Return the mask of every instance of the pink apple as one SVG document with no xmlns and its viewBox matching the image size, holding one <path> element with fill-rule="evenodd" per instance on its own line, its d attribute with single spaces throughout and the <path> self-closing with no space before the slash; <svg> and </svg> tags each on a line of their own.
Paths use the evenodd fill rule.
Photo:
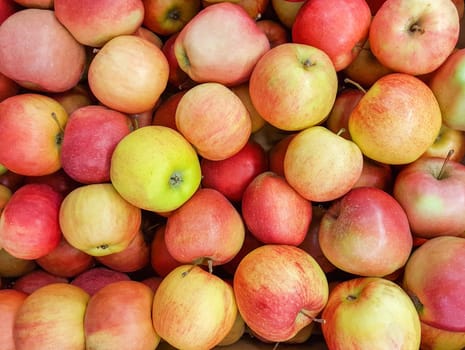
<svg viewBox="0 0 465 350">
<path fill-rule="evenodd" d="M 313 46 L 322 50 L 330 57 L 337 72 L 345 68 L 355 59 L 368 35 L 371 21 L 371 11 L 365 0 L 349 0 L 344 1 L 334 0 L 308 0 L 301 8 L 298 12 L 292 27 L 292 41 L 296 43 L 300 43 Z M 340 22 L 343 18 L 344 23 L 342 28 Z"/>
<path fill-rule="evenodd" d="M 48 272 L 41 269 L 36 269 L 16 279 L 12 288 L 19 291 L 29 294 L 33 293 L 36 290 L 46 285 L 54 283 L 68 283 L 68 280 L 66 278 L 54 275 Z"/>
<path fill-rule="evenodd" d="M 2 344 L 2 349 L 7 350 L 17 350 L 14 343 L 13 332 L 14 321 L 18 310 L 28 295 L 28 294 L 23 292 L 11 289 L 0 289 L 0 344 Z"/>
<path fill-rule="evenodd" d="M 240 84 L 248 80 L 253 68 L 260 57 L 271 48 L 266 34 L 258 27 L 256 23 L 240 5 L 227 2 L 220 2 L 207 7 L 198 12 L 181 30 L 174 44 L 174 51 L 180 68 L 186 72 L 190 78 L 199 83 L 210 82 L 217 82 L 228 86 Z"/>
<path fill-rule="evenodd" d="M 78 3 L 71 0 L 54 0 L 54 11 L 57 18 L 78 41 L 84 45 L 94 47 L 100 47 L 113 38 L 120 35 L 131 34 L 142 24 L 144 16 L 144 8 L 142 0 L 106 0 L 96 3 L 91 0 L 83 0 Z"/>
<path fill-rule="evenodd" d="M 57 192 L 48 185 L 36 184 L 26 184 L 14 192 L 12 196 L 6 205 L 0 217 L 0 246 L 14 256 L 23 259 L 37 259 L 44 256 L 53 251 L 60 241 L 62 234 L 58 218 L 60 207 L 63 199 L 62 195 Z"/>
<path fill-rule="evenodd" d="M 0 68 L 1 73 L 13 80 L 23 87 L 34 90 L 52 92 L 62 92 L 72 88 L 78 83 L 85 69 L 86 57 L 84 46 L 78 42 L 56 18 L 53 9 L 42 9 L 28 8 L 16 12 L 8 17 L 2 24 L 0 30 Z M 22 40 L 15 40 L 22 37 Z"/>
<path fill-rule="evenodd" d="M 358 276 L 373 276 L 382 277 L 390 274 L 403 267 L 410 255 L 413 245 L 413 241 L 408 219 L 404 210 L 392 195 L 376 187 L 361 187 L 353 189 L 332 204 L 321 220 L 319 231 L 319 241 L 321 249 L 328 260 L 341 270 Z"/>
<path fill-rule="evenodd" d="M 423 0 L 386 0 L 373 17 L 369 32 L 369 38 L 371 51 L 382 64 L 393 71 L 414 75 L 427 74 L 437 69 L 453 51 L 458 41 L 460 26 L 458 11 L 453 2 L 449 0 L 441 0 L 430 2 Z"/>
<path fill-rule="evenodd" d="M 312 207 L 311 203 L 297 192 L 284 178 L 270 171 L 266 171 L 256 176 L 249 184 L 246 188 L 241 203 L 241 211 L 243 219 L 249 231 L 260 241 L 266 244 L 285 244 L 297 246 L 302 243 L 306 236 L 312 219 Z"/>
<path fill-rule="evenodd" d="M 241 201 L 243 193 L 251 181 L 258 175 L 268 169 L 268 162 L 267 155 L 263 147 L 258 143 L 250 139 L 243 148 L 234 155 L 223 160 L 215 161 L 204 158 L 201 159 L 202 181 L 201 183 L 203 187 L 216 189 L 224 195 L 231 201 L 237 203 Z"/>
<path fill-rule="evenodd" d="M 163 224 L 156 228 L 154 236 L 151 243 L 150 258 L 150 264 L 153 269 L 159 276 L 164 277 L 175 268 L 183 264 L 178 261 L 171 255 L 166 246 L 165 240 L 165 236 L 166 224 Z"/>
<path fill-rule="evenodd" d="M 72 279 L 69 283 L 83 289 L 91 296 L 93 295 L 106 285 L 120 281 L 127 281 L 131 279 L 127 273 L 116 271 L 109 268 L 100 266 L 96 266 L 83 272 Z"/>
</svg>

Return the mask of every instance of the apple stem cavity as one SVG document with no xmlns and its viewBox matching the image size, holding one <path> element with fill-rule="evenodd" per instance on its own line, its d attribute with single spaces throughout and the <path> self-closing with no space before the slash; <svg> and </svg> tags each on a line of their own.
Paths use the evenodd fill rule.
<svg viewBox="0 0 465 350">
<path fill-rule="evenodd" d="M 358 89 L 364 93 L 368 92 L 367 91 L 367 90 L 363 88 L 360 84 L 353 80 L 349 78 L 344 78 L 344 83 L 353 85 Z"/>
<path fill-rule="evenodd" d="M 56 136 L 56 143 L 57 145 L 61 145 L 64 135 L 64 130 L 59 121 L 55 112 L 52 112 L 51 115 L 52 119 L 54 120 L 57 125 L 59 129 L 59 133 Z"/>
<path fill-rule="evenodd" d="M 326 323 L 326 320 L 321 318 L 317 318 L 310 315 L 306 312 L 303 310 L 298 311 L 303 315 L 307 317 L 313 321 L 318 323 L 322 324 Z"/>
<path fill-rule="evenodd" d="M 425 29 L 416 22 L 409 27 L 409 31 L 413 34 L 423 34 L 425 33 Z"/>
<path fill-rule="evenodd" d="M 442 165 L 438 175 L 437 174 L 437 179 L 440 180 L 443 178 L 446 166 L 454 152 L 454 150 L 452 149 L 450 149 L 447 154 Z"/>
</svg>

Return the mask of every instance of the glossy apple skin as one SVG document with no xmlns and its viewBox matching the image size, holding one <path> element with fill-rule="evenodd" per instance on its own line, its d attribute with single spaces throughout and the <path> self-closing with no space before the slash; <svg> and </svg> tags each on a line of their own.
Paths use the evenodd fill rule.
<svg viewBox="0 0 465 350">
<path fill-rule="evenodd" d="M 340 71 L 347 67 L 355 58 L 361 50 L 361 46 L 367 37 L 371 21 L 371 12 L 367 3 L 363 0 L 337 1 L 339 0 L 308 0 L 298 12 L 292 27 L 292 41 L 296 43 L 300 43 L 316 47 L 326 52 L 333 62 L 336 71 Z M 341 31 L 338 19 L 344 17 L 344 30 Z"/>
<path fill-rule="evenodd" d="M 267 155 L 263 147 L 258 143 L 250 139 L 245 146 L 234 155 L 223 160 L 218 161 L 214 161 L 203 158 L 201 159 L 202 181 L 202 186 L 206 188 L 212 188 L 218 190 L 232 202 L 239 203 L 242 199 L 243 194 L 246 188 L 255 177 L 268 169 L 268 162 Z"/>
<path fill-rule="evenodd" d="M 339 282 L 330 292 L 327 304 L 320 317 L 326 321 L 320 325 L 328 348 L 336 350 L 375 349 L 402 349 L 415 350 L 419 349 L 421 334 L 419 318 L 414 305 L 405 291 L 397 284 L 384 278 L 374 277 L 360 277 Z"/>
<path fill-rule="evenodd" d="M 144 8 L 142 0 L 117 0 L 119 1 L 106 0 L 96 3 L 91 0 L 85 0 L 78 3 L 71 0 L 54 0 L 54 11 L 57 18 L 78 41 L 84 45 L 92 47 L 101 47 L 107 42 L 113 38 L 120 35 L 131 34 L 141 25 L 144 17 Z"/>
<path fill-rule="evenodd" d="M 89 295 L 85 291 L 78 287 L 65 283 L 53 283 L 38 289 L 26 298 L 17 313 L 13 330 L 13 334 L 16 350 L 31 350 L 48 348 L 68 350 L 85 348 L 85 342 L 83 322 L 87 303 L 89 299 Z M 34 336 L 30 337 L 32 331 Z"/>
<path fill-rule="evenodd" d="M 378 9 L 371 22 L 369 34 L 370 46 L 373 53 L 383 65 L 395 71 L 415 75 L 427 74 L 438 68 L 452 52 L 458 42 L 460 26 L 458 11 L 454 3 L 449 0 L 436 1 L 425 8 L 423 1 L 414 1 L 396 0 L 386 2 Z M 441 44 L 432 48 L 433 41 Z"/>
<path fill-rule="evenodd" d="M 423 157 L 406 166 L 397 174 L 394 184 L 393 195 L 402 206 L 408 216 L 412 232 L 417 236 L 427 238 L 439 236 L 465 236 L 465 220 L 461 214 L 465 203 L 465 165 L 459 162 L 451 160 L 445 162 L 443 157 Z M 439 178 L 443 166 L 443 175 Z"/>
<path fill-rule="evenodd" d="M 176 260 L 169 252 L 166 246 L 165 239 L 165 234 L 166 224 L 161 224 L 156 230 L 150 246 L 151 249 L 150 254 L 150 262 L 151 266 L 158 276 L 164 277 L 175 268 L 183 264 Z"/>
<path fill-rule="evenodd" d="M 96 266 L 89 269 L 74 277 L 69 283 L 80 288 L 84 290 L 91 296 L 98 292 L 102 288 L 107 285 L 113 283 L 120 281 L 127 281 L 131 279 L 127 273 L 116 271 L 106 267 Z"/>
<path fill-rule="evenodd" d="M 390 274 L 404 266 L 412 250 L 413 241 L 406 213 L 393 196 L 382 190 L 375 187 L 360 187 L 353 189 L 331 205 L 322 218 L 319 229 L 319 240 L 322 251 L 329 261 L 341 270 L 360 276 L 373 276 L 382 277 Z"/>
<path fill-rule="evenodd" d="M 370 158 L 364 157 L 363 164 L 362 172 L 359 178 L 354 185 L 353 188 L 359 187 L 370 186 L 376 187 L 385 191 L 391 193 L 393 184 L 396 174 L 393 169 L 389 164 L 381 163 L 371 160 Z"/>
<path fill-rule="evenodd" d="M 152 121 L 152 125 L 159 125 L 169 127 L 177 131 L 176 121 L 175 117 L 176 115 L 176 111 L 179 101 L 188 90 L 189 89 L 178 91 L 161 100 L 160 103 L 154 111 Z"/>
<path fill-rule="evenodd" d="M 265 244 L 251 251 L 240 262 L 234 275 L 233 285 L 237 304 L 240 313 L 251 330 L 266 341 L 281 342 L 291 339 L 303 328 L 310 324 L 315 316 L 320 313 L 326 304 L 328 295 L 328 283 L 325 275 L 321 268 L 311 255 L 299 248 L 287 245 Z"/>
<path fill-rule="evenodd" d="M 2 349 L 7 350 L 16 350 L 13 337 L 13 331 L 14 321 L 18 310 L 28 295 L 28 294 L 23 292 L 11 289 L 0 289 L 0 344 L 2 344 Z"/>
<path fill-rule="evenodd" d="M 249 231 L 260 241 L 267 244 L 287 244 L 296 246 L 302 243 L 308 231 L 312 218 L 312 207 L 311 202 L 299 194 L 284 178 L 270 171 L 266 171 L 258 175 L 250 182 L 245 191 L 241 203 L 241 211 L 243 219 Z"/>
<path fill-rule="evenodd" d="M 292 139 L 296 133 L 292 133 L 275 142 L 268 151 L 268 158 L 269 168 L 268 170 L 272 171 L 278 175 L 285 176 L 284 171 L 284 160 L 287 148 L 287 147 Z"/>
<path fill-rule="evenodd" d="M 59 223 L 58 216 L 63 197 L 48 185 L 34 184 L 28 184 L 15 191 L 5 207 L 0 218 L 0 245 L 12 255 L 18 258 L 25 259 L 37 259 L 51 252 L 60 242 L 62 235 Z"/>
<path fill-rule="evenodd" d="M 87 305 L 84 320 L 84 330 L 87 348 L 110 349 L 154 350 L 160 342 L 160 338 L 156 333 L 152 325 L 151 312 L 154 294 L 151 288 L 139 281 L 134 281 L 119 281 L 107 285 L 91 296 Z"/>
<path fill-rule="evenodd" d="M 197 262 L 206 263 L 205 259 L 215 265 L 221 265 L 231 260 L 241 248 L 244 241 L 245 227 L 243 220 L 239 212 L 225 196 L 216 190 L 208 188 L 200 188 L 184 205 L 172 213 L 167 219 L 165 231 L 165 242 L 167 250 L 174 259 L 183 263 L 193 263 Z"/>
<path fill-rule="evenodd" d="M 36 269 L 16 279 L 14 284 L 12 288 L 19 291 L 29 294 L 40 288 L 49 284 L 56 283 L 68 283 L 67 279 L 63 277 L 53 275 L 50 273 L 41 269 Z"/>
</svg>

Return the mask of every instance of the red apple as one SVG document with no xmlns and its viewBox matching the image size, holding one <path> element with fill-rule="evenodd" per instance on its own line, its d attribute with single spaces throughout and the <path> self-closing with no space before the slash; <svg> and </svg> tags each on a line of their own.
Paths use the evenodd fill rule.
<svg viewBox="0 0 465 350">
<path fill-rule="evenodd" d="M 0 184 L 1 184 L 7 187 L 12 191 L 15 191 L 22 186 L 25 182 L 25 180 L 26 176 L 19 174 L 16 173 L 5 168 L 6 170 L 5 172 L 0 175 Z"/>
<path fill-rule="evenodd" d="M 11 0 L 0 0 L 0 24 L 11 15 L 20 9 L 18 5 L 17 1 Z"/>
<path fill-rule="evenodd" d="M 165 239 L 165 234 L 166 224 L 163 224 L 156 228 L 155 232 L 154 237 L 151 243 L 150 258 L 150 264 L 153 269 L 159 276 L 164 277 L 175 268 L 183 264 L 178 261 L 171 255 L 166 246 Z"/>
<path fill-rule="evenodd" d="M 268 150 L 268 154 L 269 170 L 277 174 L 277 175 L 284 176 L 284 160 L 286 151 L 289 144 L 292 139 L 295 135 L 295 132 L 284 137 L 272 145 L 272 147 Z"/>
<path fill-rule="evenodd" d="M 73 179 L 61 168 L 56 171 L 50 174 L 39 176 L 25 176 L 24 179 L 23 184 L 45 184 L 50 186 L 56 191 L 65 196 L 70 192 L 76 188 L 82 185 L 82 184 Z"/>
<path fill-rule="evenodd" d="M 87 292 L 91 296 L 93 295 L 106 285 L 120 281 L 127 281 L 131 279 L 127 273 L 116 271 L 109 268 L 104 267 L 100 266 L 96 266 L 83 272 L 72 279 L 69 283 L 76 286 L 81 288 Z"/>
<path fill-rule="evenodd" d="M 370 8 L 372 15 L 375 15 L 376 13 L 382 5 L 386 0 L 366 0 L 367 3 Z"/>
<path fill-rule="evenodd" d="M 290 36 L 286 27 L 280 22 L 276 20 L 272 19 L 264 19 L 256 21 L 257 26 L 261 28 L 265 33 L 270 43 L 270 48 L 277 46 L 284 43 L 290 42 Z"/>
<path fill-rule="evenodd" d="M 9 97 L 16 95 L 20 90 L 20 86 L 13 80 L 4 75 L 4 74 L 0 73 L 0 102 L 4 100 Z"/>
<path fill-rule="evenodd" d="M 46 285 L 54 283 L 68 283 L 68 280 L 66 278 L 54 275 L 48 272 L 41 269 L 36 269 L 16 279 L 12 288 L 19 291 L 29 294 L 33 293 L 36 290 Z"/>
<path fill-rule="evenodd" d="M 169 127 L 177 131 L 176 121 L 175 119 L 177 106 L 180 100 L 183 96 L 188 90 L 181 90 L 161 100 L 160 104 L 158 106 L 154 111 L 152 122 L 152 125 L 159 125 Z"/>
<path fill-rule="evenodd" d="M 23 292 L 11 289 L 0 289 L 0 344 L 2 344 L 2 349 L 7 350 L 16 350 L 14 342 L 13 333 L 14 321 L 16 317 L 18 310 L 28 295 Z"/>
<path fill-rule="evenodd" d="M 141 280 L 141 282 L 148 286 L 151 290 L 155 293 L 161 283 L 163 279 L 163 277 L 159 276 L 150 276 Z"/>
<path fill-rule="evenodd" d="M 162 50 L 166 57 L 168 62 L 169 67 L 169 71 L 168 82 L 170 86 L 174 88 L 174 91 L 185 90 L 191 87 L 196 84 L 189 76 L 179 65 L 178 61 L 175 54 L 174 47 L 175 42 L 180 32 L 177 32 L 170 35 L 163 43 Z"/>
<path fill-rule="evenodd" d="M 359 178 L 353 186 L 353 188 L 360 187 L 371 186 L 376 187 L 389 193 L 391 193 L 393 182 L 396 174 L 394 173 L 393 168 L 389 164 L 381 163 L 375 161 L 369 158 L 364 157 L 363 161 L 363 165 L 362 172 Z"/>
</svg>

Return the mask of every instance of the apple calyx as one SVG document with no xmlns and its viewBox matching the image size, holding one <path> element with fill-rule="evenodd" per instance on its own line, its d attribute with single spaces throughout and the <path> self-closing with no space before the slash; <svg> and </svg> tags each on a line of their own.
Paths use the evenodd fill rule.
<svg viewBox="0 0 465 350">
<path fill-rule="evenodd" d="M 173 173 L 172 173 L 169 179 L 169 183 L 171 187 L 178 187 L 182 184 L 183 180 L 183 178 L 180 172 L 176 171 Z"/>
<path fill-rule="evenodd" d="M 418 34 L 420 35 L 425 33 L 425 29 L 418 23 L 418 21 L 410 25 L 408 29 L 411 34 L 414 35 Z"/>
<path fill-rule="evenodd" d="M 451 158 L 452 154 L 453 156 L 454 150 L 452 149 L 450 149 L 447 154 L 442 165 L 440 170 L 437 176 L 438 181 L 439 180 L 443 179 L 445 168 L 447 164 Z"/>
<path fill-rule="evenodd" d="M 177 8 L 171 9 L 168 13 L 167 17 L 169 20 L 176 21 L 180 20 L 181 16 L 181 11 Z"/>
<path fill-rule="evenodd" d="M 55 137 L 55 142 L 57 145 L 61 145 L 63 141 L 64 134 L 64 130 L 60 123 L 59 122 L 57 116 L 55 112 L 52 112 L 51 115 L 52 119 L 54 120 L 57 125 L 59 129 L 59 131 Z"/>
<path fill-rule="evenodd" d="M 317 64 L 308 58 L 306 58 L 302 63 L 305 69 L 307 69 L 311 67 L 316 65 Z"/>
</svg>

